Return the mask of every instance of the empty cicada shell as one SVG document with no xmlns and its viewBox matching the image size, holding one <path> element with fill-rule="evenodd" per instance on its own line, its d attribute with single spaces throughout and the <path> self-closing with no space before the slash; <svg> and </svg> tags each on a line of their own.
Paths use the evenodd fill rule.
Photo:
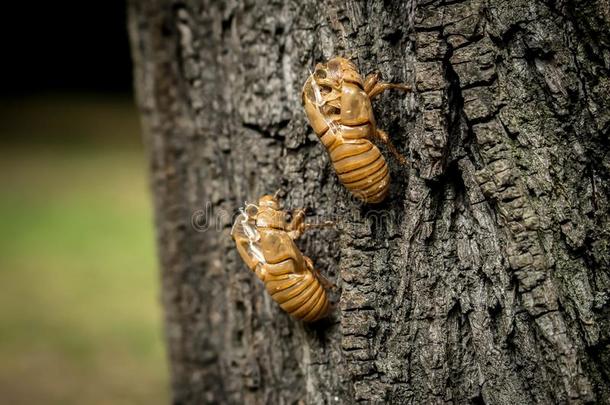
<svg viewBox="0 0 610 405">
<path fill-rule="evenodd" d="M 286 221 L 287 213 L 281 209 L 277 198 L 268 194 L 260 198 L 257 205 L 247 204 L 235 221 L 231 233 L 240 255 L 246 264 L 264 283 L 267 291 L 282 309 L 297 319 L 310 322 L 324 317 L 329 311 L 330 306 L 326 289 L 328 282 L 315 270 L 311 259 L 303 255 L 294 242 L 308 226 L 304 222 L 304 210 L 297 211 L 290 222 Z"/>
<path fill-rule="evenodd" d="M 379 82 L 379 76 L 373 73 L 363 80 L 352 61 L 337 56 L 324 64 L 318 64 L 314 72 L 307 80 L 303 88 L 302 101 L 310 123 L 314 130 L 329 153 L 334 168 L 342 184 L 361 201 L 368 203 L 382 202 L 389 192 L 390 176 L 386 161 L 377 147 L 370 141 L 376 139 L 385 143 L 403 164 L 407 161 L 390 142 L 387 134 L 377 128 L 371 104 L 372 99 L 387 89 L 395 88 L 411 92 L 411 87 L 404 85 Z"/>
</svg>

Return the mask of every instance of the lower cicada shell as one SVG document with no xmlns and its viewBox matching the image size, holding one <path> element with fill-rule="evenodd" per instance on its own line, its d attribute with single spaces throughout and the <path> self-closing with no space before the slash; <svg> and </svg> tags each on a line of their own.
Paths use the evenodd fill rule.
<svg viewBox="0 0 610 405">
<path fill-rule="evenodd" d="M 248 203 L 237 218 L 233 226 L 231 234 L 236 243 L 237 250 L 246 264 L 264 283 L 267 291 L 282 309 L 297 319 L 309 322 L 318 320 L 326 316 L 330 307 L 326 289 L 328 283 L 314 267 L 311 259 L 303 255 L 294 242 L 309 225 L 304 224 L 304 210 L 297 210 L 289 223 L 286 219 L 287 213 L 281 209 L 278 200 L 273 196 L 267 195 L 260 198 L 257 205 Z"/>
</svg>

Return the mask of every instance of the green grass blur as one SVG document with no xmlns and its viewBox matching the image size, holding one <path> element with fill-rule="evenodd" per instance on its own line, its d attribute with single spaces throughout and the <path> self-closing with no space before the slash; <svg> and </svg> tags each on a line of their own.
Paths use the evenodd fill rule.
<svg viewBox="0 0 610 405">
<path fill-rule="evenodd" d="M 47 96 L 34 99 L 0 102 L 0 402 L 9 404 L 159 404 L 168 402 L 167 373 L 163 348 L 158 276 L 146 161 L 140 138 L 137 114 L 130 100 L 116 98 Z"/>
</svg>

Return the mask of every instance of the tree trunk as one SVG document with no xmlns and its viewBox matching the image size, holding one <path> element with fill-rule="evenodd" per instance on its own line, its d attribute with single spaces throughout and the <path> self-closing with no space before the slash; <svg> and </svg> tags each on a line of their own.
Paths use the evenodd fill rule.
<svg viewBox="0 0 610 405">
<path fill-rule="evenodd" d="M 131 0 L 128 7 L 137 92 L 150 156 L 174 403 L 332 404 L 371 403 L 479 403 L 502 404 L 610 402 L 610 245 L 609 210 L 610 46 L 608 1 L 473 0 L 457 1 L 281 1 Z M 415 93 L 388 92 L 373 103 L 379 128 L 386 129 L 399 149 L 414 160 L 412 166 L 402 167 L 387 153 L 393 180 L 390 196 L 379 206 L 361 206 L 339 183 L 325 151 L 308 124 L 301 103 L 301 88 L 315 63 L 338 55 L 352 59 L 364 74 L 378 70 L 387 81 L 413 84 Z M 331 294 L 335 307 L 329 320 L 309 325 L 293 320 L 272 301 L 263 286 L 243 264 L 230 237 L 231 220 L 240 205 L 280 188 L 285 208 L 307 207 L 312 216 L 339 221 L 336 229 L 309 231 L 298 245 L 337 287 Z"/>
</svg>

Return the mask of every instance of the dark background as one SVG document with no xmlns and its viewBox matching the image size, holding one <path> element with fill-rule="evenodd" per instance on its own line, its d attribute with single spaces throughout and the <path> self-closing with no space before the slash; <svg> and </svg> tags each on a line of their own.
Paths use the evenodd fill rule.
<svg viewBox="0 0 610 405">
<path fill-rule="evenodd" d="M 2 55 L 2 71 L 0 86 L 0 96 L 22 96 L 44 92 L 82 92 L 129 93 L 132 87 L 130 58 L 126 24 L 126 8 L 123 1 L 42 1 L 7 1 L 2 4 L 0 31 Z"/>
</svg>

